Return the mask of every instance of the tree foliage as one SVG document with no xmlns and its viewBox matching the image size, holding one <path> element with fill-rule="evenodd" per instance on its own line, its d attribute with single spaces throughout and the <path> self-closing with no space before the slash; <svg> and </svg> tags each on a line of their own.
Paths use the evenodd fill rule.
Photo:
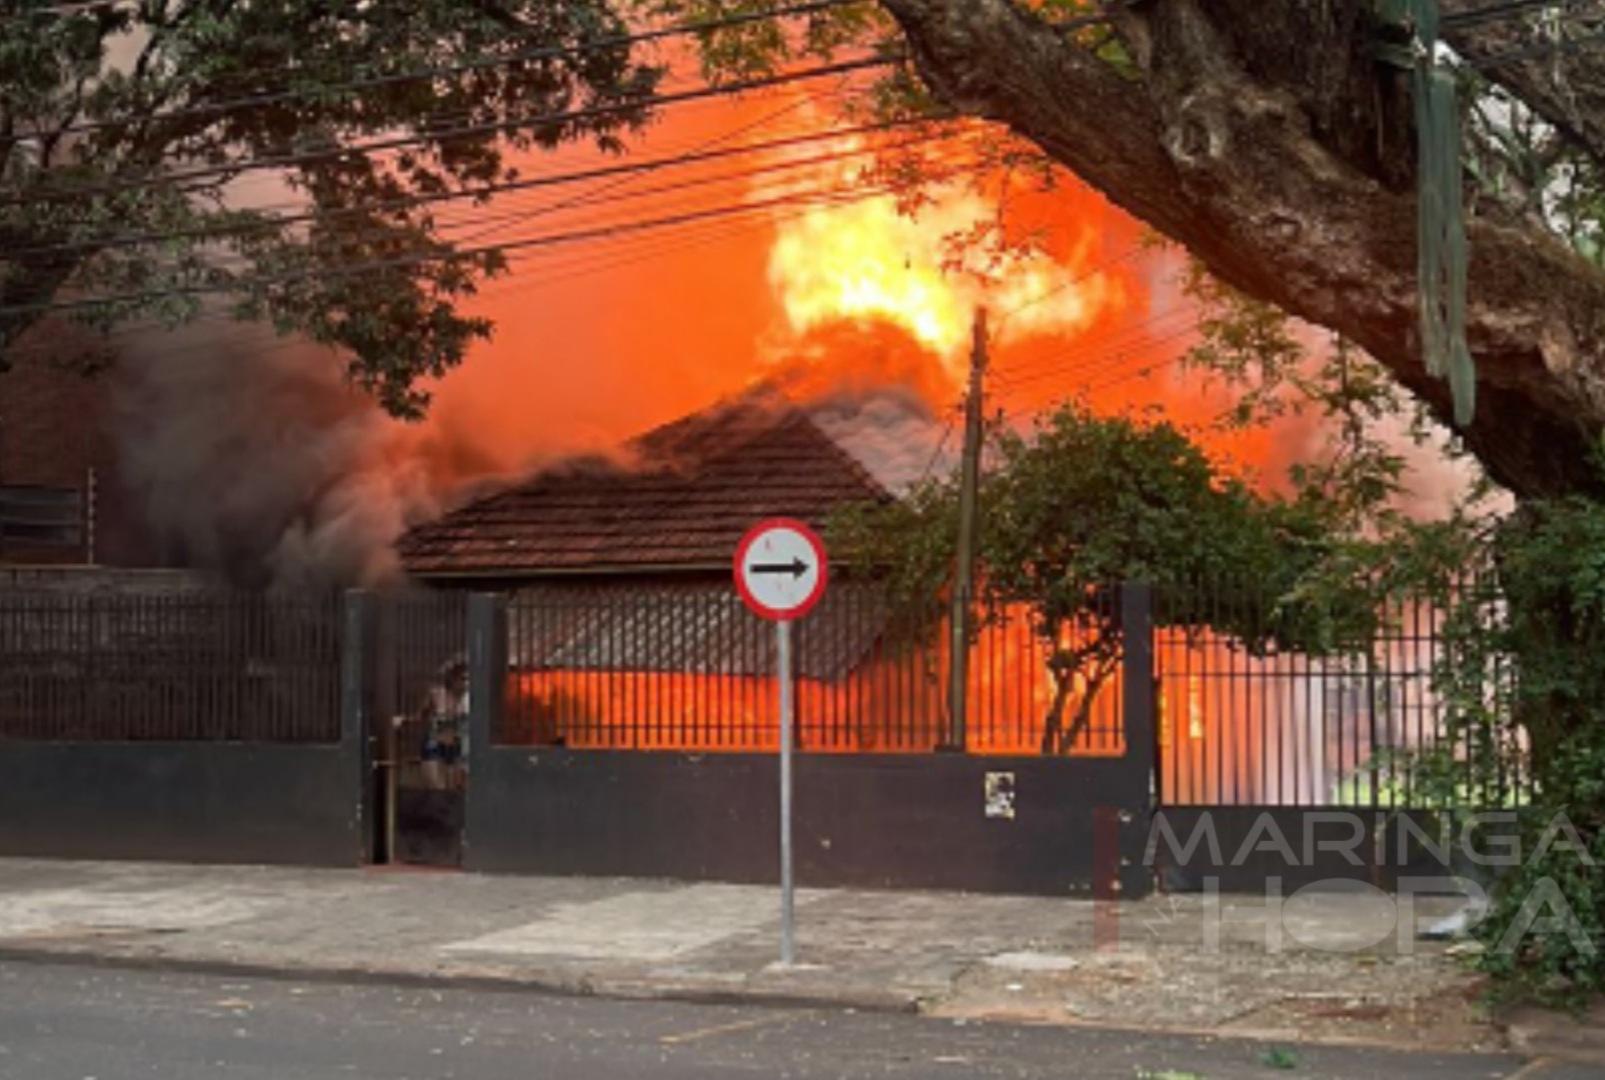
<svg viewBox="0 0 1605 1080">
<path fill-rule="evenodd" d="M 260 319 L 350 351 L 352 377 L 397 415 L 415 415 L 427 401 L 416 382 L 449 369 L 492 327 L 460 309 L 481 279 L 504 268 L 502 256 L 449 239 L 441 230 L 438 197 L 514 179 L 516 153 L 587 138 L 608 149 L 643 119 L 662 70 L 616 44 L 630 25 L 606 0 L 420 0 L 403 4 L 143 0 L 136 4 L 68 4 L 12 0 L 0 7 L 0 354 L 59 304 L 77 304 L 71 315 L 98 328 L 192 319 L 215 294 L 234 317 Z M 287 225 L 262 206 L 287 199 L 296 220 Z"/>
<path fill-rule="evenodd" d="M 1000 426 L 989 439 L 990 466 L 980 486 L 977 579 L 981 610 L 990 618 L 1024 610 L 1041 642 L 1056 692 L 1044 718 L 1044 753 L 1066 753 L 1089 722 L 1094 699 L 1117 667 L 1123 644 L 1114 588 L 1125 581 L 1151 583 L 1163 591 L 1160 618 L 1179 627 L 1203 625 L 1205 597 L 1199 585 L 1252 586 L 1280 599 L 1272 605 L 1235 610 L 1221 628 L 1253 648 L 1330 648 L 1367 632 L 1372 618 L 1366 605 L 1311 605 L 1302 592 L 1343 547 L 1321 503 L 1266 498 L 1224 472 L 1181 429 L 1153 417 L 1099 416 L 1080 403 L 1068 403 L 1039 419 L 1028 433 Z M 902 604 L 926 604 L 941 592 L 953 568 L 958 497 L 954 478 L 926 482 L 898 504 L 855 509 L 834 522 L 835 542 L 884 579 Z"/>
<path fill-rule="evenodd" d="M 1522 861 L 1495 881 L 1492 908 L 1474 930 L 1484 946 L 1480 965 L 1497 977 L 1500 994 L 1574 1003 L 1605 990 L 1605 748 L 1605 673 L 1597 659 L 1605 645 L 1605 504 L 1583 496 L 1528 501 L 1512 514 L 1458 513 L 1446 521 L 1411 525 L 1390 552 L 1394 589 L 1428 599 L 1444 614 L 1443 649 L 1434 672 L 1434 687 L 1443 699 L 1448 725 L 1444 742 L 1405 754 L 1393 767 L 1408 771 L 1425 801 L 1442 807 L 1517 805 Z M 1581 937 L 1553 929 L 1535 933 L 1526 906 L 1547 892 L 1561 899 L 1577 921 Z M 1561 816 L 1575 829 L 1581 848 L 1545 841 L 1546 833 Z"/>
<path fill-rule="evenodd" d="M 1494 883 L 1492 908 L 1477 926 L 1481 967 L 1496 976 L 1499 993 L 1570 1002 L 1605 989 L 1605 845 L 1605 677 L 1595 659 L 1605 643 L 1605 503 L 1585 494 L 1525 500 L 1512 511 L 1488 504 L 1486 482 L 1474 482 L 1447 518 L 1415 521 L 1396 508 L 1408 480 L 1396 443 L 1380 430 L 1387 424 L 1425 439 L 1429 422 L 1380 367 L 1341 340 L 1315 351 L 1284 313 L 1222 284 L 1190 260 L 1182 287 L 1202 311 L 1200 342 L 1189 353 L 1189 364 L 1233 389 L 1238 398 L 1221 422 L 1236 426 L 1261 424 L 1306 411 L 1320 417 L 1329 437 L 1316 460 L 1293 465 L 1292 477 L 1304 500 L 1319 500 L 1357 539 L 1302 586 L 1310 605 L 1371 603 L 1381 610 L 1426 604 L 1442 618 L 1442 650 L 1431 676 L 1445 707 L 1442 742 L 1380 756 L 1371 766 L 1411 791 L 1419 804 L 1454 810 L 1519 806 L 1521 847 L 1531 856 Z M 1531 933 L 1526 905 L 1545 893 L 1559 896 L 1578 919 L 1582 938 L 1559 932 Z M 1558 814 L 1574 825 L 1587 853 L 1543 839 Z"/>
</svg>

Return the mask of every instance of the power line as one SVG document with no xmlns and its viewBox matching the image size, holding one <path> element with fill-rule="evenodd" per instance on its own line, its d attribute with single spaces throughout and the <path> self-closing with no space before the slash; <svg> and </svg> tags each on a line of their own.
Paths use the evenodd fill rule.
<svg viewBox="0 0 1605 1080">
<path fill-rule="evenodd" d="M 511 225 L 572 208 L 587 208 L 693 189 L 754 179 L 765 176 L 844 162 L 886 150 L 902 149 L 944 139 L 946 135 L 925 135 L 877 146 L 863 147 L 785 160 L 707 176 L 697 176 L 654 186 L 609 194 L 611 187 L 531 209 L 518 209 L 505 214 L 473 218 L 444 228 L 484 227 L 459 241 L 470 242 L 505 229 Z"/>
<path fill-rule="evenodd" d="M 680 156 L 708 152 L 729 142 L 736 137 L 766 126 L 781 117 L 818 101 L 825 95 L 815 93 L 805 95 L 775 111 L 749 123 L 741 125 L 724 134 L 698 143 L 689 151 L 683 151 Z M 598 194 L 633 185 L 637 175 L 619 177 L 598 185 L 590 194 Z M 554 206 L 531 212 L 531 215 L 548 213 L 565 208 L 583 196 L 578 196 L 573 199 L 560 201 Z M 496 226 L 470 235 L 466 240 L 472 242 L 497 231 L 504 226 Z"/>
<path fill-rule="evenodd" d="M 353 91 L 410 82 L 540 60 L 574 58 L 596 52 L 655 42 L 672 37 L 695 34 L 821 12 L 862 0 L 811 0 L 770 10 L 747 12 L 599 39 L 574 46 L 550 46 L 454 64 L 303 87 L 284 89 L 178 108 L 166 113 L 86 122 L 47 132 L 30 132 L 15 136 L 19 140 L 54 138 L 152 122 L 165 122 L 199 116 L 214 116 L 337 91 Z"/>
<path fill-rule="evenodd" d="M 924 483 L 929 479 L 949 440 L 954 430 L 958 412 L 957 408 L 951 408 L 948 414 L 947 420 L 940 438 L 935 446 L 931 455 L 914 486 L 916 487 Z"/>
<path fill-rule="evenodd" d="M 1097 351 L 1071 354 L 1076 362 L 1063 365 L 1055 372 L 1047 372 L 1037 377 L 1012 384 L 1010 391 L 1019 394 L 1027 387 L 1057 378 L 1080 377 L 1082 386 L 1089 386 L 1093 378 L 1120 367 L 1123 361 L 1142 351 L 1180 336 L 1196 333 L 1197 323 L 1183 312 L 1180 319 L 1172 316 L 1163 328 L 1166 332 L 1156 336 L 1155 331 L 1160 330 L 1159 320 L 1149 320 L 1132 328 L 1115 340 L 1108 341 Z"/>
<path fill-rule="evenodd" d="M 328 269 L 262 276 L 225 284 L 181 286 L 82 299 L 0 307 L 0 317 L 91 309 L 113 305 L 147 303 L 158 299 L 232 292 L 241 286 L 285 284 L 303 280 L 342 277 L 391 268 L 463 260 L 482 255 L 579 242 L 794 204 L 801 198 L 797 194 L 681 213 L 659 218 L 613 224 L 462 249 L 365 261 Z M 852 202 L 885 194 L 889 189 L 882 187 L 852 189 L 851 198 L 831 199 L 835 192 L 822 192 L 809 196 L 820 202 Z"/>
<path fill-rule="evenodd" d="M 631 250 L 624 256 L 603 254 L 599 260 L 593 253 L 547 265 L 547 277 L 532 282 L 527 278 L 475 289 L 473 295 L 477 299 L 504 293 L 510 288 L 539 288 L 562 281 L 673 254 L 711 242 L 727 239 L 813 212 L 814 206 L 806 205 L 799 209 L 772 212 L 756 223 L 716 222 L 666 227 L 644 243 L 629 237 L 599 237 L 592 243 L 603 244 L 632 239 Z M 754 121 L 737 126 L 718 137 L 692 144 L 694 149 L 703 149 L 756 129 L 788 113 L 824 98 L 827 94 L 815 93 L 807 95 Z M 168 326 L 163 320 L 127 321 L 102 335 L 103 341 L 121 333 L 134 333 Z M 11 357 L 51 351 L 46 345 L 9 349 Z M 506 257 L 510 264 L 536 256 L 547 256 L 546 250 L 517 252 Z M 189 325 L 233 317 L 226 313 L 202 314 L 186 321 Z M 629 183 L 632 176 L 600 188 L 595 194 Z M 834 137 L 841 137 L 845 132 L 829 133 Z M 561 207 L 548 207 L 544 210 L 555 210 Z"/>
<path fill-rule="evenodd" d="M 807 205 L 784 212 L 775 213 L 755 222 L 736 219 L 731 222 L 689 225 L 676 232 L 666 231 L 655 242 L 633 242 L 627 254 L 606 253 L 599 260 L 594 252 L 541 268 L 552 272 L 536 278 L 510 278 L 474 292 L 474 301 L 537 290 L 590 275 L 680 254 L 811 213 L 816 207 Z M 160 319 L 125 322 L 100 336 L 100 341 L 152 331 L 173 329 Z M 14 360 L 42 357 L 59 351 L 57 345 L 44 343 L 10 348 L 5 355 Z M 230 312 L 213 310 L 185 321 L 182 329 L 237 320 Z M 254 351 L 253 355 L 281 350 L 300 344 L 320 344 L 309 338 L 297 337 Z M 182 345 L 165 351 L 164 355 L 186 355 L 212 347 L 208 345 Z M 543 251 L 510 254 L 508 262 L 515 263 L 536 257 L 549 258 Z"/>
<path fill-rule="evenodd" d="M 1179 318 L 1192 318 L 1185 309 L 1177 308 L 1161 314 L 1111 328 L 1103 333 L 1079 341 L 1074 350 L 1057 352 L 1019 367 L 1009 367 L 1000 372 L 997 381 L 1001 386 L 1029 385 L 1046 378 L 1051 378 L 1075 368 L 1078 357 L 1084 357 L 1088 345 L 1104 346 L 1123 345 L 1130 339 L 1146 331 Z"/>
<path fill-rule="evenodd" d="M 293 225 L 464 200 L 477 201 L 494 195 L 553 187 L 612 177 L 635 176 L 664 169 L 692 165 L 893 130 L 910 125 L 912 121 L 890 121 L 836 130 L 789 136 L 717 150 L 700 150 L 674 156 L 546 175 L 458 191 L 430 193 L 368 203 L 321 212 L 311 211 L 274 216 L 271 220 L 230 225 L 218 224 L 183 229 L 155 230 L 15 249 L 0 253 L 0 261 L 17 261 L 26 256 L 102 250 L 177 240 L 206 239 L 258 233 Z"/>
<path fill-rule="evenodd" d="M 1138 350 L 1150 348 L 1179 336 L 1185 336 L 1196 331 L 1198 323 L 1192 313 L 1179 309 L 1166 314 L 1136 322 L 1095 341 L 1101 347 L 1088 352 L 1087 342 L 1078 343 L 1075 348 L 1058 353 L 1058 357 L 1069 362 L 1038 370 L 1029 377 L 999 380 L 999 388 L 1005 398 L 1019 398 L 1027 388 L 1051 379 L 1082 376 L 1082 387 L 1089 387 L 1088 377 L 1105 373 Z M 1156 338 L 1143 339 L 1163 325 L 1167 333 Z"/>
<path fill-rule="evenodd" d="M 272 169 L 428 143 L 446 142 L 471 136 L 506 132 L 525 127 L 561 124 L 602 117 L 644 107 L 658 108 L 758 89 L 764 89 L 882 66 L 894 61 L 883 57 L 870 57 L 756 78 L 742 82 L 702 87 L 695 90 L 625 102 L 468 125 L 416 135 L 398 136 L 340 147 L 248 159 L 221 166 L 207 166 L 102 184 L 38 189 L 26 195 L 0 199 L 0 206 L 31 204 L 97 194 L 119 194 L 138 189 L 212 177 L 221 182 L 250 171 Z"/>
<path fill-rule="evenodd" d="M 756 221 L 744 221 L 733 215 L 730 221 L 694 223 L 676 228 L 666 228 L 655 238 L 642 242 L 627 236 L 597 238 L 596 243 L 632 241 L 626 253 L 585 253 L 539 267 L 545 274 L 534 279 L 511 277 L 475 291 L 474 301 L 531 290 L 537 290 L 586 276 L 683 253 L 807 215 L 817 209 L 817 202 L 800 201 L 798 206 L 771 213 Z M 125 322 L 100 336 L 100 340 L 171 328 L 169 324 L 158 319 Z M 58 350 L 53 344 L 41 344 L 10 348 L 6 353 L 9 358 L 18 359 L 48 355 Z M 230 312 L 213 310 L 185 321 L 183 328 L 236 320 Z M 552 257 L 546 249 L 511 253 L 508 258 L 509 264 Z M 177 353 L 191 352 L 210 346 L 179 346 Z M 281 347 L 292 347 L 297 341 L 314 344 L 309 338 L 287 340 Z"/>
<path fill-rule="evenodd" d="M 1599 30 L 1579 37 L 1543 43 L 1484 56 L 1472 56 L 1467 59 L 1474 68 L 1496 68 L 1523 61 L 1566 54 L 1605 42 L 1605 30 Z"/>
<path fill-rule="evenodd" d="M 1105 259 L 1075 276 L 1041 293 L 1006 310 L 997 321 L 996 332 L 1000 334 L 1009 319 L 1018 314 L 1063 293 L 1074 286 L 1085 283 L 1097 274 L 1135 256 L 1143 249 L 1139 246 L 1134 246 L 1120 255 Z"/>
<path fill-rule="evenodd" d="M 725 141 L 730 137 L 764 126 L 774 118 L 808 103 L 816 103 L 840 97 L 844 92 L 841 88 L 807 91 L 782 109 L 715 139 L 703 139 L 663 140 L 663 156 L 669 157 L 707 148 Z M 502 187 L 514 182 L 491 184 L 482 188 L 464 187 L 441 193 L 442 201 L 451 201 L 459 197 L 469 199 L 495 194 Z M 256 212 L 271 212 L 278 211 L 299 212 L 307 208 L 307 200 L 302 198 L 268 203 L 253 203 L 248 208 Z M 802 128 L 789 134 L 812 134 L 818 128 Z M 710 98 L 705 104 L 722 106 L 726 104 Z M 403 201 L 422 197 L 409 194 Z M 628 154 L 628 150 L 620 150 L 620 155 Z M 558 153 L 555 149 L 544 153 Z"/>
<path fill-rule="evenodd" d="M 1499 20 L 1534 9 L 1574 7 L 1578 0 L 1506 0 L 1477 8 L 1446 14 L 1440 17 L 1440 25 L 1446 28 L 1458 28 L 1485 22 Z"/>
<path fill-rule="evenodd" d="M 1100 383 L 1087 385 L 1085 389 L 1089 392 L 1104 391 L 1132 380 L 1151 377 L 1163 368 L 1176 366 L 1184 362 L 1188 352 L 1184 350 L 1168 358 L 1151 361 L 1144 365 L 1106 379 Z M 1185 337 L 1191 330 L 1187 329 L 1170 335 L 1155 342 L 1154 345 L 1162 345 Z"/>
<path fill-rule="evenodd" d="M 636 199 L 746 180 L 776 172 L 843 161 L 874 152 L 878 148 L 866 148 L 853 151 L 816 155 L 810 158 L 796 159 L 704 177 L 696 177 L 620 194 L 597 193 L 552 205 L 490 218 L 472 218 L 442 226 L 437 233 L 489 225 L 468 236 L 452 239 L 454 243 L 469 242 L 505 228 L 510 224 L 566 209 L 605 206 Z M 390 235 L 381 229 L 357 231 L 350 236 L 335 239 L 348 241 L 346 247 L 372 237 L 383 239 Z M 895 145 L 910 146 L 932 140 L 916 138 Z M 786 195 L 806 195 L 811 193 L 809 189 L 787 191 Z M 232 268 L 217 262 L 214 267 L 225 270 Z"/>
<path fill-rule="evenodd" d="M 817 92 L 804 95 L 778 109 L 750 122 L 739 125 L 718 136 L 696 142 L 687 150 L 682 150 L 678 157 L 682 159 L 711 150 L 739 136 L 766 126 L 779 118 L 823 99 L 827 95 Z M 590 205 L 599 200 L 594 197 L 632 185 L 642 174 L 633 174 L 618 177 L 596 186 L 591 190 L 573 198 L 559 201 L 522 214 L 523 220 L 556 212 L 578 205 Z M 503 224 L 479 230 L 463 238 L 464 242 L 473 242 L 507 227 Z M 817 136 L 819 132 L 805 132 L 793 138 Z"/>
</svg>

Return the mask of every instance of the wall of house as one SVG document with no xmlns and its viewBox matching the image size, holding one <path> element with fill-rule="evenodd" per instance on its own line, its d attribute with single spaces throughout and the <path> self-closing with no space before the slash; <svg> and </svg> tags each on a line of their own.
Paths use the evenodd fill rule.
<svg viewBox="0 0 1605 1080">
<path fill-rule="evenodd" d="M 59 368 L 42 354 L 19 348 L 9 370 L 0 375 L 0 563 L 83 563 L 90 558 L 87 514 L 91 471 L 104 472 L 110 460 L 104 435 L 105 392 L 103 385 Z M 49 495 L 74 493 L 79 510 L 77 528 L 59 536 L 21 535 L 15 524 L 31 514 L 25 509 L 7 511 L 6 490 L 10 489 L 21 498 L 20 488 Z"/>
<path fill-rule="evenodd" d="M 113 430 L 112 374 L 86 378 L 58 360 L 58 356 L 88 361 L 93 343 L 79 331 L 51 328 L 73 352 L 44 353 L 25 347 L 13 351 L 10 368 L 0 375 L 0 495 L 12 488 L 13 519 L 39 512 L 31 506 L 19 516 L 14 505 L 36 491 L 54 503 L 57 496 L 70 497 L 77 508 L 78 534 L 66 542 L 38 542 L 37 538 L 0 533 L 0 566 L 106 565 L 139 566 L 155 565 L 155 552 L 145 523 L 142 503 L 123 481 Z"/>
<path fill-rule="evenodd" d="M 702 752 L 774 751 L 778 744 L 778 715 L 773 681 L 774 629 L 742 608 L 727 574 L 711 577 L 687 575 L 678 581 L 637 582 L 620 576 L 595 576 L 584 585 L 525 586 L 509 599 L 508 620 L 514 646 L 499 742 L 590 749 L 630 749 Z M 943 611 L 918 617 L 892 610 L 875 589 L 850 581 L 834 584 L 817 608 L 797 626 L 797 749 L 839 753 L 930 753 L 950 740 L 946 703 L 950 683 L 951 637 Z M 966 748 L 972 753 L 1025 756 L 1041 753 L 1056 688 L 1047 663 L 1047 649 L 1026 609 L 992 610 L 975 630 L 968 658 Z M 1118 679 L 1100 683 L 1077 682 L 1064 707 L 1067 725 L 1084 702 L 1088 713 L 1068 751 L 1074 756 L 1118 756 L 1125 753 Z"/>
</svg>

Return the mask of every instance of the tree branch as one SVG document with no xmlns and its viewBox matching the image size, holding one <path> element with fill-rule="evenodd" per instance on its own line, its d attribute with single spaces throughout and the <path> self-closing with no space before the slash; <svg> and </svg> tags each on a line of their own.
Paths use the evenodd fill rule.
<svg viewBox="0 0 1605 1080">
<path fill-rule="evenodd" d="M 1504 54 L 1523 52 L 1540 43 L 1533 37 L 1530 26 L 1523 19 L 1493 19 L 1456 29 L 1451 23 L 1444 33 L 1445 40 L 1486 78 L 1504 87 L 1561 132 L 1568 140 L 1605 166 L 1605 48 L 1560 49 L 1547 55 L 1541 52 L 1506 63 L 1487 62 Z M 1440 0 L 1445 15 L 1484 7 L 1488 0 Z"/>
<path fill-rule="evenodd" d="M 1417 341 L 1415 197 L 1396 172 L 1398 155 L 1373 149 L 1399 139 L 1384 126 L 1399 112 L 1391 74 L 1361 57 L 1364 0 L 1327 0 L 1322 4 L 1251 4 L 1262 19 L 1282 19 L 1282 28 L 1245 30 L 1244 0 L 1163 0 L 1124 10 L 1118 24 L 1141 75 L 1129 80 L 1076 45 L 1062 42 L 1042 21 L 1002 0 L 882 0 L 909 37 L 919 69 L 937 95 L 956 108 L 1004 122 L 1130 212 L 1182 243 L 1222 280 L 1312 322 L 1329 327 L 1365 348 L 1444 419 L 1451 412 L 1448 385 L 1426 373 Z M 1479 369 L 1477 414 L 1461 435 L 1497 480 L 1524 496 L 1604 487 L 1589 462 L 1595 434 L 1605 427 L 1605 276 L 1543 231 L 1516 220 L 1479 219 L 1467 226 L 1472 249 L 1468 335 Z M 1320 79 L 1309 74 L 1321 49 L 1342 50 Z M 1305 38 L 1283 36 L 1302 24 Z"/>
</svg>

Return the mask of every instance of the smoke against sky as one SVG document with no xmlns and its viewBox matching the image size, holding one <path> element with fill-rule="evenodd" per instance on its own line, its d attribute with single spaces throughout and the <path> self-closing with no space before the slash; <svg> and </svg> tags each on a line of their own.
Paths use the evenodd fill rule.
<svg viewBox="0 0 1605 1080">
<path fill-rule="evenodd" d="M 739 219 L 722 225 L 515 260 L 510 275 L 488 283 L 472 307 L 496 323 L 495 336 L 432 388 L 435 404 L 421 423 L 396 422 L 343 382 L 343 362 L 330 350 L 275 339 L 267 329 L 210 318 L 182 332 L 139 337 L 127 353 L 117 391 L 123 479 L 143 503 L 164 562 L 217 568 L 249 583 L 375 583 L 396 572 L 392 543 L 405 528 L 490 485 L 572 455 L 611 452 L 627 438 L 765 382 L 782 386 L 894 491 L 951 463 L 957 436 L 938 452 L 960 396 L 975 305 L 991 307 L 995 334 L 990 407 L 1022 417 L 1067 394 L 1082 393 L 1104 410 L 1163 400 L 1172 418 L 1201 427 L 1220 411 L 1222 399 L 1179 377 L 1172 361 L 1190 338 L 1190 311 L 1165 283 L 1169 256 L 1143 246 L 1140 226 L 1077 182 L 1067 179 L 1054 191 L 1011 198 L 1010 213 L 1038 236 L 1039 252 L 994 265 L 987 285 L 948 266 L 950 238 L 994 214 L 994 206 L 967 188 L 939 189 L 915 220 L 899 215 L 890 197 Z M 574 194 L 494 201 L 475 242 L 640 218 L 772 192 L 772 182 L 735 177 L 694 193 L 630 199 L 630 185 L 613 182 Z M 745 140 L 817 129 L 829 119 L 772 97 L 744 97 L 672 114 L 632 152 L 650 158 L 722 143 L 739 131 Z M 1220 455 L 1269 476 L 1307 447 L 1306 431 L 1258 431 L 1215 444 Z M 532 170 L 594 166 L 594 154 L 572 148 L 530 164 Z M 811 181 L 851 187 L 857 173 L 833 163 Z"/>
<path fill-rule="evenodd" d="M 390 574 L 389 543 L 410 515 L 432 512 L 441 473 L 474 463 L 443 460 L 440 445 L 390 420 L 343 382 L 339 360 L 326 350 L 299 343 L 275 341 L 270 330 L 228 322 L 204 322 L 177 334 L 154 334 L 135 341 L 125 352 L 113 395 L 121 481 L 145 507 L 150 538 L 162 563 L 218 569 L 242 583 L 370 582 Z"/>
</svg>

